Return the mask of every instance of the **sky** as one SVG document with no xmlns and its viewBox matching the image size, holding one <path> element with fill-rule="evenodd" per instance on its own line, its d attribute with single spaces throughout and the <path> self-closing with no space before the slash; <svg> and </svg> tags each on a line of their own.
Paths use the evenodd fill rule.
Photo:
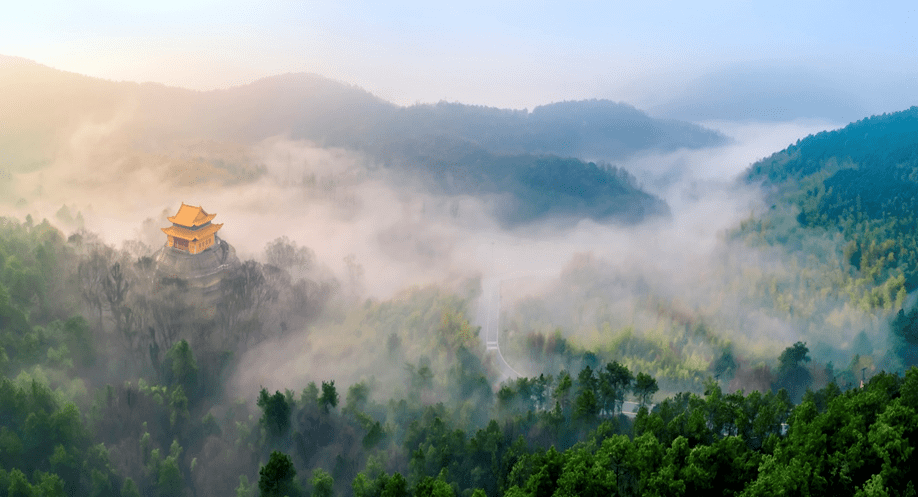
<svg viewBox="0 0 918 497">
<path fill-rule="evenodd" d="M 113 80 L 150 81 L 201 90 L 238 85 L 283 72 L 311 72 L 359 86 L 383 98 L 402 105 L 443 100 L 508 108 L 529 108 L 556 101 L 601 97 L 651 109 L 708 90 L 703 78 L 718 71 L 762 67 L 791 68 L 790 77 L 774 84 L 781 88 L 816 77 L 839 91 L 838 101 L 858 100 L 868 112 L 900 110 L 918 90 L 918 9 L 913 2 L 885 2 L 809 1 L 598 2 L 490 1 L 436 2 L 321 2 L 286 0 L 259 2 L 200 0 L 137 2 L 100 0 L 84 2 L 54 1 L 15 2 L 5 7 L 0 23 L 0 54 L 23 57 L 56 68 Z"/>
</svg>

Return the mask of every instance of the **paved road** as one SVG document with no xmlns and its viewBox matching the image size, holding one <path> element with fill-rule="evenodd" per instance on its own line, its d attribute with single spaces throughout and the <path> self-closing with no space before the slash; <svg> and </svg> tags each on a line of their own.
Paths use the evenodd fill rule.
<svg viewBox="0 0 918 497">
<path fill-rule="evenodd" d="M 498 384 L 510 379 L 514 379 L 524 376 L 508 364 L 501 352 L 499 343 L 500 327 L 500 296 L 501 280 L 492 278 L 482 280 L 482 292 L 478 302 L 478 307 L 476 313 L 476 321 L 482 330 L 481 334 L 486 346 L 486 350 L 495 357 L 500 375 Z"/>
<path fill-rule="evenodd" d="M 504 281 L 496 278 L 484 278 L 482 282 L 482 291 L 478 301 L 475 317 L 476 324 L 481 326 L 481 336 L 485 343 L 487 352 L 494 356 L 500 375 L 497 385 L 510 379 L 514 379 L 525 376 L 513 368 L 506 360 L 500 350 L 500 321 L 501 299 L 501 287 Z M 622 408 L 622 414 L 633 418 L 636 414 L 639 406 L 636 402 L 624 401 Z"/>
<path fill-rule="evenodd" d="M 622 408 L 622 414 L 631 417 L 635 417 L 639 408 L 639 404 L 631 401 L 624 401 Z"/>
</svg>

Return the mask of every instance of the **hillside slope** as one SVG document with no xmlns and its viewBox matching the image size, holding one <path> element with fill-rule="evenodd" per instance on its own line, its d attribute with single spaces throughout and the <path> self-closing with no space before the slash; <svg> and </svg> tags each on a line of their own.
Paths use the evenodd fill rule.
<svg viewBox="0 0 918 497">
<path fill-rule="evenodd" d="M 849 292 L 863 308 L 900 306 L 905 293 L 918 288 L 918 219 L 915 214 L 918 207 L 918 106 L 903 111 L 866 118 L 840 129 L 809 136 L 751 166 L 744 178 L 746 182 L 762 184 L 769 189 L 773 205 L 791 209 L 800 226 L 812 232 L 838 233 L 843 237 L 842 260 L 850 265 L 850 284 L 861 288 Z"/>
</svg>

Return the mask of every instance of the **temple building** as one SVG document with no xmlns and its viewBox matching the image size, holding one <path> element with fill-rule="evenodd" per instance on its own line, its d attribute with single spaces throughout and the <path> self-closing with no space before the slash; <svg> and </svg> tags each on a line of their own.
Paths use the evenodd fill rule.
<svg viewBox="0 0 918 497">
<path fill-rule="evenodd" d="M 193 254 L 198 254 L 214 246 L 217 233 L 224 224 L 215 224 L 211 222 L 217 214 L 209 214 L 201 207 L 187 205 L 182 203 L 176 215 L 167 218 L 174 226 L 160 229 L 167 235 L 167 246 Z"/>
<path fill-rule="evenodd" d="M 167 235 L 167 242 L 153 257 L 156 267 L 156 277 L 160 284 L 174 284 L 179 281 L 191 292 L 199 295 L 203 306 L 213 312 L 213 306 L 220 293 L 220 282 L 240 264 L 234 248 L 216 234 L 224 225 L 211 223 L 217 214 L 208 213 L 201 207 L 189 205 L 182 203 L 177 213 L 167 219 L 172 222 L 172 226 L 160 229 Z"/>
</svg>

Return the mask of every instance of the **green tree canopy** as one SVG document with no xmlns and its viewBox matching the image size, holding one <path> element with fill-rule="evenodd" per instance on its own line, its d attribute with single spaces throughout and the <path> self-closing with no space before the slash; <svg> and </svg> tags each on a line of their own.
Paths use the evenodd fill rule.
<svg viewBox="0 0 918 497">
<path fill-rule="evenodd" d="M 261 422 L 268 430 L 270 434 L 276 437 L 283 435 L 288 431 L 290 424 L 290 419 L 292 407 L 288 402 L 286 396 L 277 390 L 274 395 L 269 395 L 266 389 L 262 388 L 260 392 L 257 404 L 262 410 Z"/>
<path fill-rule="evenodd" d="M 300 497 L 301 490 L 296 480 L 296 471 L 290 457 L 282 452 L 273 451 L 267 464 L 262 467 L 259 472 L 260 476 L 258 485 L 261 497 Z"/>
<path fill-rule="evenodd" d="M 339 395 L 336 390 L 334 380 L 327 382 L 323 381 L 321 388 L 321 395 L 319 398 L 319 403 L 327 413 L 331 408 L 335 408 L 338 404 L 339 400 Z"/>
</svg>

